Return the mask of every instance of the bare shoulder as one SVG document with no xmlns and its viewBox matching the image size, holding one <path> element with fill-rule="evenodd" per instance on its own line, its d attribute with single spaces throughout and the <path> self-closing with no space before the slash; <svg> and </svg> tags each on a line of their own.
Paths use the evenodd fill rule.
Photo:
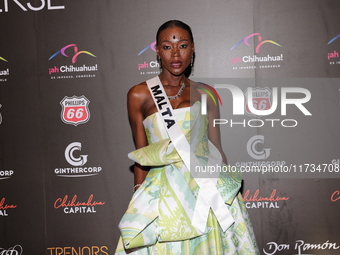
<svg viewBox="0 0 340 255">
<path fill-rule="evenodd" d="M 140 100 L 146 97 L 149 93 L 146 83 L 147 82 L 143 82 L 139 84 L 132 87 L 128 92 L 128 99 L 135 99 Z"/>
<path fill-rule="evenodd" d="M 204 91 L 209 90 L 207 91 L 211 91 L 212 87 L 212 86 L 209 85 L 201 82 L 197 82 L 191 81 L 191 83 L 194 89 L 195 88 L 200 94 L 205 93 Z"/>
</svg>

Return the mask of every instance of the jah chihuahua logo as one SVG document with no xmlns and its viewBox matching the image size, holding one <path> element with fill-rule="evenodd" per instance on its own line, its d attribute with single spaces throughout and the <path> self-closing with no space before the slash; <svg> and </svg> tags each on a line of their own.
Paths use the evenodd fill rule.
<svg viewBox="0 0 340 255">
<path fill-rule="evenodd" d="M 72 63 L 76 63 L 77 59 L 77 57 L 81 54 L 85 54 L 89 55 L 93 57 L 97 57 L 95 55 L 87 51 L 79 51 L 77 46 L 75 45 L 77 44 L 69 44 L 62 48 L 51 56 L 48 60 L 50 60 L 52 59 L 59 54 L 63 55 L 65 57 L 70 57 L 65 53 L 66 49 L 74 47 L 73 48 L 73 50 L 74 54 L 72 58 Z"/>
<path fill-rule="evenodd" d="M 78 96 L 68 97 L 66 95 L 60 103 L 62 107 L 61 116 L 62 121 L 66 124 L 71 124 L 75 126 L 86 123 L 90 118 L 90 113 L 88 105 L 89 105 L 90 101 L 83 95 L 79 97 Z"/>
<path fill-rule="evenodd" d="M 251 47 L 251 46 L 248 41 L 251 38 L 255 36 L 257 36 L 257 39 L 258 43 L 255 49 L 255 52 L 258 53 L 260 52 L 260 48 L 261 48 L 263 44 L 268 43 L 269 43 L 282 47 L 281 45 L 274 41 L 270 40 L 264 40 L 263 42 L 262 35 L 261 37 L 260 33 L 254 33 L 247 36 L 243 39 L 234 45 L 230 50 L 232 50 L 238 46 L 242 43 L 244 43 L 246 45 Z"/>
</svg>

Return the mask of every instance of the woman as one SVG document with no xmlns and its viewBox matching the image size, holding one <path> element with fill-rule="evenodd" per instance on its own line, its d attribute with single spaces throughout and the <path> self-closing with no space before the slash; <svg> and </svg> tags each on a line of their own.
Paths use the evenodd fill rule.
<svg viewBox="0 0 340 255">
<path fill-rule="evenodd" d="M 237 174 L 223 172 L 215 178 L 208 178 L 194 174 L 211 165 L 225 166 L 227 161 L 222 149 L 218 127 L 213 127 L 212 120 L 219 117 L 219 108 L 209 96 L 207 102 L 207 115 L 201 115 L 201 97 L 210 86 L 194 83 L 184 75 L 192 68 L 194 57 L 194 42 L 190 27 L 181 21 L 173 20 L 165 23 L 159 28 L 156 38 L 156 53 L 162 69 L 160 76 L 131 88 L 128 94 L 128 111 L 135 143 L 137 150 L 128 155 L 136 162 L 134 168 L 135 192 L 128 208 L 119 225 L 122 235 L 117 248 L 116 254 L 238 254 L 259 254 L 250 222 L 242 198 L 238 193 L 241 181 Z"/>
</svg>

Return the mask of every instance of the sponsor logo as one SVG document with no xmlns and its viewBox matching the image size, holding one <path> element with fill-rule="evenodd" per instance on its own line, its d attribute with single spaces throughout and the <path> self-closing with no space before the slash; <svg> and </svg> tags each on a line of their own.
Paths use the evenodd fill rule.
<svg viewBox="0 0 340 255">
<path fill-rule="evenodd" d="M 335 50 L 333 52 L 327 53 L 327 58 L 330 62 L 329 61 L 330 65 L 340 64 L 339 54 L 340 53 Z M 329 41 L 327 45 L 329 45 L 335 41 L 339 38 L 340 38 L 340 34 L 336 36 Z"/>
<path fill-rule="evenodd" d="M 145 52 L 146 50 L 150 49 L 154 51 L 155 53 L 156 51 L 156 47 L 155 49 L 156 43 L 156 41 L 153 42 L 149 45 L 139 52 L 138 56 Z"/>
<path fill-rule="evenodd" d="M 8 68 L 3 68 L 5 69 L 0 69 L 0 82 L 5 82 L 7 81 L 7 77 L 5 76 L 9 76 L 10 72 L 10 69 Z M 9 63 L 7 62 L 9 61 L 4 58 L 0 56 L 0 62 L 4 62 Z"/>
<path fill-rule="evenodd" d="M 338 190 L 337 190 L 333 192 L 330 198 L 330 199 L 332 202 L 336 202 L 339 201 L 340 203 L 340 191 Z"/>
<path fill-rule="evenodd" d="M 267 87 L 264 88 L 256 87 L 252 90 L 252 101 L 253 109 L 264 111 L 265 110 L 269 110 L 272 106 L 272 91 Z M 244 95 L 246 99 L 245 112 L 248 116 L 255 116 L 259 117 L 259 115 L 255 115 L 249 108 L 248 104 L 251 100 L 248 100 L 248 89 L 244 90 Z"/>
<path fill-rule="evenodd" d="M 270 161 L 266 160 L 270 155 L 271 148 L 263 148 L 264 142 L 265 139 L 263 135 L 255 135 L 250 138 L 247 143 L 246 148 L 249 155 L 249 156 L 258 161 L 240 162 L 236 162 L 235 165 L 237 167 L 250 168 L 248 169 L 255 168 L 260 168 L 264 166 L 268 167 L 269 166 L 275 167 L 276 166 L 283 166 L 287 163 L 284 161 Z"/>
<path fill-rule="evenodd" d="M 13 0 L 15 1 L 10 1 L 16 4 L 22 11 L 29 11 L 27 10 L 34 11 L 39 11 L 45 9 L 49 10 L 47 11 L 56 10 L 65 9 L 65 6 L 58 6 L 53 4 L 54 0 L 40 0 L 40 6 L 38 5 L 37 7 L 34 3 L 34 7 L 30 2 L 26 3 L 22 3 L 26 1 L 18 0 Z M 3 0 L 0 6 L 1 6 L 0 13 L 3 12 L 9 12 L 9 3 L 8 5 L 9 0 Z"/>
<path fill-rule="evenodd" d="M 48 255 L 109 255 L 109 248 L 106 246 L 89 246 L 77 247 L 73 247 L 67 246 L 69 247 L 53 247 L 47 248 L 48 252 Z"/>
<path fill-rule="evenodd" d="M 6 210 L 10 209 L 14 209 L 18 206 L 16 205 L 10 205 L 6 203 L 5 202 L 6 199 L 3 197 L 0 201 L 0 216 L 8 216 L 8 211 Z M 1 252 L 0 254 L 2 254 Z"/>
<path fill-rule="evenodd" d="M 230 60 L 230 64 L 233 66 L 233 70 L 251 69 L 260 68 L 277 68 L 281 67 L 281 63 L 283 60 L 283 54 L 271 55 L 269 54 L 262 56 L 259 55 L 261 48 L 269 48 L 263 46 L 269 44 L 278 47 L 283 47 L 280 44 L 272 40 L 263 40 L 262 36 L 258 33 L 254 33 L 247 36 L 241 40 L 231 47 L 230 52 L 236 48 L 241 45 L 245 45 L 249 47 L 254 47 L 257 55 L 253 55 L 235 56 Z M 251 38 L 258 42 L 253 45 L 251 45 L 249 41 Z M 254 66 L 254 63 L 259 63 L 259 65 Z"/>
<path fill-rule="evenodd" d="M 82 147 L 81 143 L 77 142 L 73 142 L 66 147 L 64 154 L 66 160 L 70 165 L 75 167 L 57 168 L 54 170 L 55 174 L 60 177 L 86 177 L 98 175 L 101 170 L 102 172 L 102 167 L 98 166 L 94 167 L 90 166 L 83 166 L 87 163 L 88 155 L 79 155 L 80 150 L 81 152 Z"/>
<path fill-rule="evenodd" d="M 294 244 L 279 244 L 275 242 L 268 242 L 263 249 L 263 253 L 266 255 L 283 254 L 288 254 L 287 252 L 292 255 L 295 251 L 294 255 L 311 255 L 315 254 L 310 252 L 313 250 L 320 251 L 322 252 L 317 254 L 322 254 L 329 253 L 326 251 L 331 251 L 338 250 L 340 247 L 337 243 L 333 243 L 328 240 L 322 243 L 310 243 L 306 242 L 303 240 L 296 240 Z"/>
<path fill-rule="evenodd" d="M 0 254 L 7 255 L 21 255 L 23 253 L 23 249 L 21 245 L 16 245 L 7 249 L 4 248 L 0 248 Z"/>
<path fill-rule="evenodd" d="M 250 156 L 254 159 L 260 160 L 264 160 L 268 158 L 270 155 L 270 148 L 262 149 L 258 148 L 261 147 L 257 145 L 262 144 L 264 144 L 264 136 L 262 135 L 255 135 L 248 140 L 247 147 L 247 151 Z"/>
<path fill-rule="evenodd" d="M 78 124 L 83 124 L 89 121 L 90 117 L 89 105 L 90 101 L 83 95 L 78 97 L 74 95 L 73 97 L 69 97 L 65 96 L 60 103 L 62 107 L 61 116 L 62 121 L 66 124 L 71 124 L 75 126 L 80 125 Z"/>
<path fill-rule="evenodd" d="M 76 44 L 70 44 L 65 46 L 49 57 L 49 61 L 53 59 L 58 55 L 60 55 L 66 58 L 71 58 L 72 65 L 64 65 L 58 67 L 56 66 L 48 68 L 48 73 L 52 79 L 78 78 L 91 78 L 95 77 L 95 74 L 98 70 L 98 64 L 95 63 L 91 65 L 73 65 L 77 62 L 79 55 L 84 55 L 89 56 L 93 58 L 97 58 L 94 54 L 88 51 L 79 51 Z M 88 59 L 82 58 L 83 61 Z"/>
<path fill-rule="evenodd" d="M 0 60 L 7 62 L 9 62 L 7 60 L 2 57 L 0 57 Z"/>
<path fill-rule="evenodd" d="M 248 87 L 244 94 L 241 89 L 234 85 L 230 84 L 215 84 L 214 88 L 227 89 L 231 92 L 233 99 L 233 115 L 241 115 L 248 114 L 246 115 L 265 116 L 270 115 L 276 111 L 278 103 L 278 88 L 273 86 L 272 91 L 267 87 L 263 88 L 254 88 Z M 310 91 L 304 88 L 294 87 L 281 87 L 281 116 L 287 116 L 287 105 L 290 104 L 295 105 L 304 115 L 308 116 L 312 115 L 303 104 L 307 103 L 311 99 L 311 95 Z M 227 124 L 231 127 L 235 126 L 240 127 L 240 125 L 244 127 L 261 127 L 265 125 L 269 125 L 273 127 L 280 125 L 283 127 L 294 127 L 298 125 L 297 119 L 266 119 L 262 120 L 258 118 L 256 119 L 251 119 L 247 121 L 245 120 L 236 122 L 231 119 L 230 121 L 226 119 L 213 119 L 213 126 Z M 299 94 L 299 98 L 287 98 L 287 94 Z M 207 109 L 207 104 L 202 101 L 202 112 Z M 304 97 L 300 97 L 302 93 Z"/>
<path fill-rule="evenodd" d="M 66 194 L 63 198 L 59 198 L 55 200 L 54 205 L 54 209 L 58 209 L 62 208 L 64 213 L 66 214 L 87 213 L 96 213 L 96 206 L 101 206 L 105 204 L 105 202 L 101 202 L 101 201 L 98 202 L 93 199 L 94 195 L 92 193 L 86 201 L 79 201 L 77 195 L 75 195 L 71 198 L 67 195 Z"/>
<path fill-rule="evenodd" d="M 159 61 L 154 60 L 155 56 L 155 54 L 152 54 L 152 56 L 153 60 L 147 59 L 149 60 L 145 60 L 145 58 L 150 58 L 150 56 L 147 56 L 143 55 L 144 59 L 137 64 L 138 68 L 138 72 L 139 71 L 141 75 L 149 74 L 153 74 L 158 75 L 160 72 L 160 66 L 158 62 Z M 149 45 L 143 49 L 138 53 L 138 56 L 142 55 L 144 53 L 150 49 L 151 50 L 154 52 L 156 52 L 156 47 L 155 49 L 156 44 L 156 40 Z"/>
<path fill-rule="evenodd" d="M 10 178 L 14 173 L 14 171 L 12 170 L 0 170 L 0 180 L 2 180 Z"/>
<path fill-rule="evenodd" d="M 277 190 L 275 188 L 269 196 L 261 196 L 260 194 L 260 190 L 256 190 L 253 194 L 248 190 L 244 193 L 243 197 L 245 204 L 246 207 L 250 209 L 253 208 L 273 208 L 275 209 L 280 208 L 280 202 L 289 200 L 289 197 L 281 197 L 276 194 Z"/>
</svg>

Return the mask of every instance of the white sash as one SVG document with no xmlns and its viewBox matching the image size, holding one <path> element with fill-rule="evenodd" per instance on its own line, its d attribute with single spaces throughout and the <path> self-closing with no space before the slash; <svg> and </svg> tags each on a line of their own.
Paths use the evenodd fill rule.
<svg viewBox="0 0 340 255">
<path fill-rule="evenodd" d="M 186 167 L 190 172 L 190 161 L 191 159 L 194 166 L 201 166 L 200 162 L 192 150 L 175 117 L 174 111 L 170 103 L 158 76 L 146 81 L 151 94 L 159 112 L 166 130 L 175 148 L 182 159 Z M 223 231 L 225 231 L 235 222 L 228 208 L 216 187 L 217 178 L 213 180 L 210 178 L 195 178 L 196 183 L 199 185 L 200 189 L 197 199 L 193 217 L 192 218 L 192 224 L 199 233 L 204 233 L 210 208 L 212 209 Z M 215 158 L 209 157 L 208 165 L 212 165 L 221 164 L 221 158 Z"/>
</svg>

